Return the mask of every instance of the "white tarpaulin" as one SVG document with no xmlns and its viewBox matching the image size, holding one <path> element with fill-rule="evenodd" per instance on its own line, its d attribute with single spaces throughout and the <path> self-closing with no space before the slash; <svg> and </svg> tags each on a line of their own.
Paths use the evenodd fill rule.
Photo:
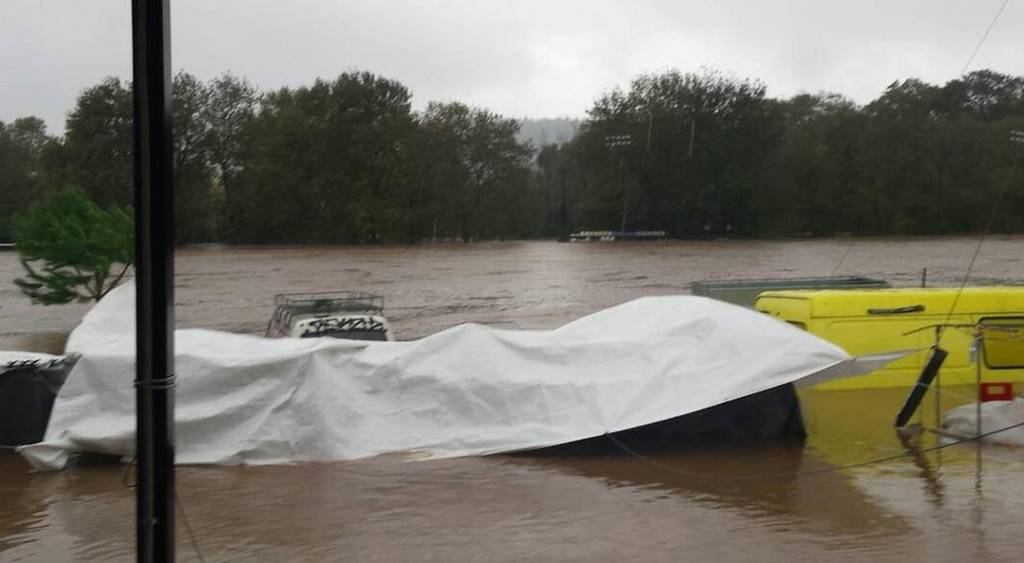
<svg viewBox="0 0 1024 563">
<path fill-rule="evenodd" d="M 1013 446 L 1024 446 L 1024 422 L 1024 397 L 1019 396 L 1011 400 L 982 402 L 980 412 L 980 427 L 983 441 Z M 943 416 L 943 428 L 958 436 L 972 437 L 978 434 L 979 413 L 976 402 L 951 409 Z"/>
<path fill-rule="evenodd" d="M 556 445 L 665 420 L 811 376 L 817 378 L 870 371 L 890 359 L 858 363 L 837 346 L 763 314 L 706 298 L 687 296 L 647 297 L 610 308 L 549 331 L 511 331 L 467 323 L 412 342 L 373 342 L 330 339 L 271 339 L 198 329 L 176 330 L 176 414 L 177 462 L 185 464 L 266 464 L 322 460 L 347 460 L 387 453 L 415 453 L 433 456 L 479 455 Z M 22 454 L 38 469 L 62 469 L 73 450 L 132 456 L 135 436 L 134 339 L 134 287 L 127 285 L 112 292 L 88 314 L 69 339 L 68 352 L 82 355 L 57 397 L 43 443 L 25 447 Z"/>
</svg>

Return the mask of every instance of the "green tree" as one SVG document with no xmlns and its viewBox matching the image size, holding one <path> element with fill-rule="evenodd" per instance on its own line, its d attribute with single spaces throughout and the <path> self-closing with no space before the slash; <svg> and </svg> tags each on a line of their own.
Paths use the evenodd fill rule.
<svg viewBox="0 0 1024 563">
<path fill-rule="evenodd" d="M 772 235 L 803 233 L 818 235 L 832 235 L 838 232 L 853 232 L 859 230 L 850 215 L 857 212 L 862 198 L 857 194 L 864 179 L 857 162 L 864 119 L 853 102 L 836 94 L 800 94 L 788 100 L 775 102 L 776 117 L 781 121 L 782 134 L 761 190 L 755 192 L 753 206 L 757 223 L 754 232 Z"/>
<path fill-rule="evenodd" d="M 13 218 L 13 226 L 16 248 L 27 276 L 15 280 L 15 284 L 35 302 L 45 304 L 61 304 L 76 300 L 99 300 L 118 284 L 127 272 L 133 257 L 133 222 L 131 214 L 121 207 L 113 206 L 106 210 L 102 209 L 79 188 L 69 188 L 44 201 L 37 202 Z"/>
<path fill-rule="evenodd" d="M 213 167 L 210 161 L 210 124 L 206 119 L 210 98 L 210 89 L 189 73 L 180 72 L 173 78 L 173 168 L 175 223 L 175 238 L 177 243 L 184 244 L 213 240 L 214 220 L 219 217 L 218 200 L 214 197 L 213 184 Z"/>
<path fill-rule="evenodd" d="M 676 236 L 721 236 L 968 233 L 986 229 L 993 206 L 998 212 L 990 228 L 1007 232 L 1024 230 L 1024 151 L 1009 142 L 1009 130 L 1024 129 L 1024 78 L 981 69 L 938 86 L 915 79 L 897 80 L 865 106 L 832 94 L 800 94 L 788 99 L 769 99 L 762 83 L 714 71 L 649 73 L 598 97 L 584 123 L 536 119 L 525 132 L 520 122 L 456 102 L 431 104 L 420 114 L 412 114 L 407 87 L 371 73 L 353 72 L 264 95 L 246 81 L 227 74 L 205 83 L 183 72 L 174 77 L 174 173 L 178 241 L 333 243 L 416 240 L 434 235 L 460 239 L 546 236 L 564 238 L 570 229 L 617 229 L 626 215 L 627 228 L 663 229 Z M 83 91 L 69 116 L 64 138 L 49 137 L 41 120 L 27 118 L 0 125 L 0 237 L 9 236 L 11 214 L 43 196 L 54 186 L 79 185 L 99 204 L 131 205 L 132 100 L 130 86 L 112 77 Z M 625 135 L 632 142 L 611 148 L 608 137 Z M 543 146 L 555 124 L 555 137 L 561 144 Z M 543 147 L 532 161 L 531 136 Z"/>
<path fill-rule="evenodd" d="M 41 119 L 34 117 L 18 118 L 10 124 L 0 123 L 0 240 L 10 240 L 10 219 L 13 214 L 26 207 L 35 198 L 39 198 L 44 194 L 48 173 L 45 166 L 46 156 L 56 142 L 53 138 L 47 135 L 45 125 Z"/>
<path fill-rule="evenodd" d="M 131 206 L 133 202 L 133 102 L 131 86 L 115 78 L 107 78 L 97 85 L 87 88 L 79 95 L 74 108 L 67 118 L 61 161 L 63 170 L 58 170 L 54 179 L 58 185 L 76 185 L 82 187 L 90 197 L 101 205 L 112 205 Z"/>
<path fill-rule="evenodd" d="M 477 231 L 490 236 L 515 233 L 522 222 L 508 205 L 522 204 L 522 192 L 527 184 L 529 159 L 533 152 L 531 147 L 518 141 L 519 122 L 482 109 L 473 108 L 457 102 L 445 103 L 430 103 L 419 121 L 424 133 L 423 157 L 431 163 L 428 175 L 439 208 L 451 215 L 457 236 L 468 242 Z"/>
<path fill-rule="evenodd" d="M 933 109 L 949 114 L 967 114 L 982 121 L 996 121 L 1014 115 L 1024 115 L 1024 77 L 1012 76 L 988 70 L 980 70 L 969 73 L 958 79 L 951 80 L 936 93 L 937 100 L 933 101 Z"/>
<path fill-rule="evenodd" d="M 312 86 L 295 89 L 284 88 L 264 96 L 248 137 L 250 143 L 245 149 L 245 162 L 234 182 L 232 201 L 238 220 L 233 230 L 239 242 L 372 242 L 400 236 L 403 211 L 412 184 L 409 163 L 415 124 L 412 119 L 409 92 L 402 84 L 368 73 L 344 73 L 332 82 L 317 80 Z"/>
<path fill-rule="evenodd" d="M 57 185 L 80 185 L 90 197 L 102 205 L 118 205 L 128 207 L 133 205 L 133 104 L 131 84 L 114 78 L 108 78 L 82 92 L 67 120 L 64 142 L 50 159 L 51 181 Z M 182 244 L 213 240 L 215 223 L 220 217 L 219 202 L 214 190 L 213 137 L 211 131 L 216 125 L 211 122 L 212 88 L 188 73 L 180 72 L 173 78 L 173 176 L 175 191 L 176 240 Z"/>
<path fill-rule="evenodd" d="M 574 157 L 569 150 L 570 145 L 564 144 L 549 144 L 541 147 L 536 156 L 536 169 L 534 176 L 542 217 L 537 218 L 542 221 L 539 230 L 541 236 L 557 238 L 561 241 L 567 241 L 572 230 L 570 222 L 571 210 L 578 196 L 579 175 Z"/>
<path fill-rule="evenodd" d="M 223 212 L 219 218 L 217 231 L 222 239 L 235 240 L 240 238 L 240 233 L 235 232 L 239 225 L 239 214 L 245 202 L 239 197 L 236 179 L 246 164 L 246 149 L 251 143 L 252 125 L 262 96 L 252 84 L 227 72 L 208 83 L 206 102 L 202 110 L 202 119 L 207 125 L 205 147 L 209 164 L 215 168 L 215 197 L 219 198 Z"/>
<path fill-rule="evenodd" d="M 674 235 L 733 232 L 754 233 L 752 196 L 765 180 L 769 157 L 777 146 L 780 132 L 763 84 L 711 71 L 696 74 L 671 71 L 659 74 L 642 75 L 633 81 L 628 90 L 615 89 L 600 97 L 589 111 L 590 118 L 572 143 L 584 160 L 590 187 L 578 209 L 583 214 L 578 222 L 591 228 L 618 229 L 625 207 L 628 227 L 666 230 Z M 627 135 L 631 141 L 627 146 L 609 147 L 608 137 Z"/>
</svg>

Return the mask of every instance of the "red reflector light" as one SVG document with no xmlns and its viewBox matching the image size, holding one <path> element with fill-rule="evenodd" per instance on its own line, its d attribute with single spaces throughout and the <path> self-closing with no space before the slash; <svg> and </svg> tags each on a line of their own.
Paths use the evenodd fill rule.
<svg viewBox="0 0 1024 563">
<path fill-rule="evenodd" d="M 979 400 L 983 402 L 987 401 L 1002 400 L 1013 400 L 1013 385 L 1009 382 L 1002 382 L 1000 383 L 981 383 L 979 390 Z"/>
</svg>

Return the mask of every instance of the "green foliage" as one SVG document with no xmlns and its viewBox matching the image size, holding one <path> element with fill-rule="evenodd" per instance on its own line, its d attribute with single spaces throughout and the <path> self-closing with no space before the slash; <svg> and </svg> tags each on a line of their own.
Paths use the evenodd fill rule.
<svg viewBox="0 0 1024 563">
<path fill-rule="evenodd" d="M 473 108 L 457 102 L 429 104 L 420 121 L 422 132 L 420 151 L 423 175 L 434 205 L 433 216 L 444 220 L 452 228 L 451 233 L 466 242 L 479 230 L 492 237 L 516 232 L 517 222 L 508 223 L 509 213 L 517 211 L 516 205 L 521 198 L 509 197 L 509 191 L 523 191 L 528 177 L 528 160 L 533 150 L 516 139 L 520 126 L 518 122 L 485 110 Z"/>
<path fill-rule="evenodd" d="M 102 209 L 79 188 L 69 188 L 44 201 L 36 203 L 14 216 L 13 225 L 16 248 L 27 276 L 14 281 L 33 302 L 45 304 L 61 304 L 76 300 L 99 300 L 118 284 L 129 268 L 133 255 L 133 220 L 131 214 L 121 207 L 113 206 L 107 210 Z"/>
<path fill-rule="evenodd" d="M 712 72 L 700 74 L 669 73 L 639 77 L 627 91 L 614 90 L 597 99 L 580 134 L 547 160 L 573 162 L 568 188 L 571 225 L 590 229 L 618 229 L 625 197 L 629 228 L 663 229 L 675 236 L 769 236 L 857 234 L 947 234 L 982 231 L 995 205 L 1000 202 L 993 229 L 1009 233 L 1024 230 L 1024 147 L 1008 142 L 1009 130 L 1024 128 L 1024 79 L 987 71 L 974 72 L 940 87 L 912 79 L 894 82 L 875 100 L 861 108 L 837 94 L 801 94 L 786 100 L 767 99 L 761 84 Z M 610 149 L 607 136 L 629 134 L 633 143 L 622 149 Z M 624 164 L 621 178 L 616 174 L 619 158 Z"/>
<path fill-rule="evenodd" d="M 213 222 L 213 233 L 221 239 L 238 240 L 243 238 L 241 233 L 234 231 L 240 224 L 239 213 L 244 204 L 235 181 L 236 176 L 245 169 L 247 148 L 251 145 L 251 134 L 256 113 L 261 96 L 253 85 L 230 74 L 224 74 L 207 83 L 205 101 L 201 109 L 200 118 L 206 129 L 204 148 L 207 159 L 214 172 L 214 180 L 211 184 L 213 191 L 210 203 L 221 210 Z"/>
<path fill-rule="evenodd" d="M 222 235 L 225 211 L 220 207 L 227 198 L 223 196 L 242 166 L 240 148 L 259 97 L 249 83 L 227 74 L 205 84 L 188 73 L 180 72 L 173 78 L 173 174 L 175 189 L 176 240 L 183 244 L 215 240 Z M 65 137 L 50 160 L 51 180 L 55 185 L 81 185 L 90 197 L 103 205 L 115 204 L 127 207 L 133 204 L 132 177 L 133 125 L 131 85 L 113 77 L 82 91 L 67 121 Z"/>
<path fill-rule="evenodd" d="M 754 194 L 764 182 L 765 157 L 776 145 L 779 133 L 771 101 L 765 98 L 764 85 L 754 81 L 736 79 L 719 73 L 685 74 L 672 72 L 656 75 L 645 75 L 634 80 L 628 91 L 614 90 L 598 98 L 590 112 L 590 120 L 571 143 L 583 170 L 588 188 L 582 191 L 573 222 L 587 228 L 618 229 L 621 225 L 623 207 L 626 211 L 626 228 L 666 230 L 678 236 L 699 235 L 708 232 L 751 232 L 752 226 L 746 221 Z M 629 145 L 610 147 L 608 137 L 626 135 L 631 139 Z"/>
<path fill-rule="evenodd" d="M 897 80 L 864 107 L 833 93 L 800 94 L 788 99 L 767 98 L 763 83 L 713 71 L 651 73 L 597 97 L 586 121 L 536 120 L 524 123 L 457 102 L 431 103 L 421 112 L 412 112 L 410 91 L 399 82 L 366 72 L 350 72 L 306 86 L 262 94 L 245 80 L 227 74 L 205 82 L 183 72 L 174 77 L 174 166 L 176 238 L 180 244 L 217 240 L 239 243 L 343 243 L 412 242 L 435 236 L 446 239 L 559 237 L 580 229 L 619 229 L 624 217 L 627 229 L 659 229 L 677 237 L 970 233 L 984 229 L 996 201 L 1000 201 L 994 231 L 1024 232 L 1024 147 L 1009 142 L 1009 131 L 1024 128 L 1024 78 L 983 69 L 937 86 L 915 79 Z M 40 120 L 28 117 L 0 127 L 0 240 L 9 237 L 11 215 L 57 186 L 78 185 L 99 205 L 131 205 L 132 99 L 130 85 L 111 78 L 83 91 L 69 116 L 64 139 L 50 138 Z M 631 142 L 610 147 L 609 137 L 626 135 Z"/>
<path fill-rule="evenodd" d="M 220 216 L 219 210 L 215 208 L 212 188 L 213 166 L 209 157 L 210 127 L 205 118 L 206 107 L 209 103 L 210 91 L 204 84 L 191 75 L 181 72 L 173 78 L 172 92 L 173 134 L 173 179 L 174 183 L 175 239 L 178 243 L 183 244 L 213 240 L 214 219 Z"/>
<path fill-rule="evenodd" d="M 415 127 L 410 108 L 410 93 L 402 84 L 367 73 L 344 73 L 332 82 L 317 80 L 312 86 L 295 89 L 284 88 L 265 96 L 247 135 L 248 145 L 244 147 L 245 164 L 233 179 L 229 195 L 233 221 L 230 230 L 236 242 L 374 242 L 399 236 L 400 219 L 406 214 L 411 184 L 409 165 Z"/>
<path fill-rule="evenodd" d="M 0 123 L 0 241 L 10 240 L 10 229 L 9 218 L 16 212 L 27 207 L 31 201 L 44 195 L 48 172 L 45 165 L 46 158 L 52 151 L 56 141 L 47 135 L 44 123 L 38 117 L 19 118 L 10 124 Z"/>
<path fill-rule="evenodd" d="M 86 89 L 79 96 L 74 109 L 68 116 L 59 169 L 54 179 L 57 185 L 74 185 L 82 187 L 89 196 L 101 205 L 132 206 L 133 194 L 132 186 L 133 178 L 133 102 L 131 86 L 115 78 L 107 78 L 97 85 Z"/>
</svg>

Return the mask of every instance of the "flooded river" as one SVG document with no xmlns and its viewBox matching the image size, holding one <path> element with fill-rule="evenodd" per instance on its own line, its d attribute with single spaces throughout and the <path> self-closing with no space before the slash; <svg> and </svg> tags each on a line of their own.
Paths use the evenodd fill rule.
<svg viewBox="0 0 1024 563">
<path fill-rule="evenodd" d="M 1019 561 L 1024 550 L 1024 452 L 1002 447 L 963 445 L 871 465 L 838 468 L 935 445 L 937 439 L 927 432 L 902 443 L 890 426 L 907 390 L 807 391 L 801 395 L 810 436 L 806 442 L 690 450 L 649 457 L 499 457 L 413 462 L 382 458 L 354 462 L 265 467 L 181 467 L 179 473 L 178 556 L 186 560 L 235 561 L 355 560 L 360 561 L 817 561 Z M 930 285 L 959 285 L 978 239 L 874 239 L 773 242 L 744 241 L 607 244 L 508 243 L 403 247 L 199 248 L 180 250 L 177 259 L 178 325 L 262 334 L 275 292 L 361 289 L 383 294 L 398 339 L 415 338 L 468 320 L 509 328 L 548 328 L 637 296 L 686 292 L 693 280 L 715 278 L 857 274 L 887 278 L 896 285 L 918 285 L 925 267 Z M 0 561 L 132 560 L 134 500 L 123 467 L 82 467 L 55 474 L 32 474 L 14 454 L 0 451 Z M 0 349 L 57 350 L 87 306 L 32 307 L 8 281 L 20 274 L 15 254 L 0 255 Z M 986 240 L 974 268 L 973 283 L 1024 282 L 1024 237 Z M 972 389 L 946 389 L 944 407 L 967 401 Z M 930 405 L 924 405 L 924 422 L 932 423 Z"/>
</svg>

